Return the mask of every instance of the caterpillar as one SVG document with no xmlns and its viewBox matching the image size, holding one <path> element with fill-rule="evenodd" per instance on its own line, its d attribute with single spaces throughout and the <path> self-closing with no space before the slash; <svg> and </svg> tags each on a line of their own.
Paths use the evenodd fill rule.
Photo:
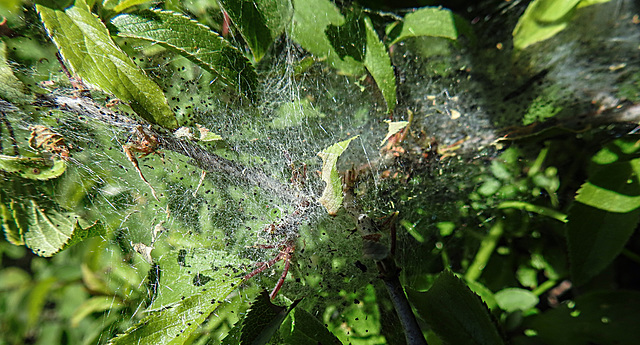
<svg viewBox="0 0 640 345">
<path fill-rule="evenodd" d="M 42 149 L 51 153 L 56 154 L 65 160 L 69 160 L 70 156 L 70 146 L 66 144 L 63 136 L 44 126 L 40 125 L 35 125 L 28 128 L 32 131 L 28 142 L 31 147 L 35 149 Z"/>
</svg>

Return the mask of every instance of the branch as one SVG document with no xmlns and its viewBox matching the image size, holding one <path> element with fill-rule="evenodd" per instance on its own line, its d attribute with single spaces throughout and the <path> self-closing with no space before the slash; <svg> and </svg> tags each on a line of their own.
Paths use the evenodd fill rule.
<svg viewBox="0 0 640 345">
<path fill-rule="evenodd" d="M 369 216 L 361 212 L 355 201 L 355 197 L 353 187 L 355 183 L 355 177 L 348 173 L 346 178 L 347 182 L 344 191 L 345 195 L 344 200 L 344 206 L 347 211 L 356 221 L 356 227 L 363 240 L 363 252 L 366 257 L 374 259 L 378 268 L 381 278 L 384 282 L 397 314 L 404 330 L 407 344 L 412 345 L 426 345 L 427 343 L 409 303 L 399 279 L 400 268 L 396 264 L 394 256 L 395 231 L 392 231 L 391 250 L 389 250 L 389 246 L 381 243 L 381 234 L 378 227 Z"/>
<path fill-rule="evenodd" d="M 284 201 L 291 204 L 297 204 L 301 198 L 307 198 L 289 186 L 269 176 L 262 170 L 246 166 L 208 151 L 199 145 L 185 139 L 180 139 L 162 127 L 152 126 L 142 120 L 136 121 L 126 116 L 113 111 L 96 103 L 92 99 L 80 97 L 76 98 L 64 96 L 48 96 L 47 100 L 60 107 L 75 113 L 82 117 L 93 119 L 112 126 L 131 131 L 140 126 L 144 127 L 147 134 L 156 137 L 161 148 L 180 154 L 191 159 L 191 163 L 210 173 L 218 173 L 225 178 L 238 180 L 247 185 L 254 185 L 277 196 Z"/>
</svg>

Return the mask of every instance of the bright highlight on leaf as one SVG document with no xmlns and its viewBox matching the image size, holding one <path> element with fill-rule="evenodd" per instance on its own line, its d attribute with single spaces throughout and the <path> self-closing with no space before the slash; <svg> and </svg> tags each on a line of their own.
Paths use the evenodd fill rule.
<svg viewBox="0 0 640 345">
<path fill-rule="evenodd" d="M 389 126 L 387 134 L 379 146 L 383 146 L 386 141 L 391 137 L 397 133 L 405 128 L 409 123 L 409 121 L 394 121 L 396 122 L 388 121 L 384 121 L 387 122 Z"/>
<path fill-rule="evenodd" d="M 209 28 L 181 14 L 169 11 L 155 10 L 146 10 L 131 14 L 124 14 L 113 18 L 111 22 L 118 30 L 118 36 L 123 37 L 140 39 L 156 43 L 181 55 L 220 78 L 225 83 L 232 88 L 252 96 L 257 77 L 253 67 L 240 51 Z"/>
<path fill-rule="evenodd" d="M 35 5 L 50 36 L 56 44 L 62 56 L 72 71 L 85 82 L 114 95 L 119 99 L 129 103 L 133 110 L 145 119 L 153 123 L 169 128 L 177 128 L 177 122 L 175 116 L 169 107 L 162 91 L 112 40 L 108 31 L 102 22 L 95 16 L 91 12 L 84 0 L 76 0 L 74 6 L 69 7 L 64 10 L 54 9 L 41 5 Z"/>
<path fill-rule="evenodd" d="M 359 136 L 355 136 L 351 138 L 333 145 L 318 153 L 318 155 L 323 159 L 322 174 L 322 180 L 327 184 L 322 195 L 318 201 L 325 207 L 330 215 L 336 215 L 342 204 L 343 199 L 342 182 L 336 166 L 338 158 L 346 149 L 351 141 L 357 138 Z"/>
<path fill-rule="evenodd" d="M 389 36 L 393 39 L 389 45 L 392 45 L 411 37 L 429 36 L 432 37 L 442 37 L 454 40 L 459 36 L 456 28 L 454 15 L 450 10 L 436 7 L 426 7 L 415 11 L 406 15 L 401 23 L 394 24 L 387 29 Z"/>
</svg>

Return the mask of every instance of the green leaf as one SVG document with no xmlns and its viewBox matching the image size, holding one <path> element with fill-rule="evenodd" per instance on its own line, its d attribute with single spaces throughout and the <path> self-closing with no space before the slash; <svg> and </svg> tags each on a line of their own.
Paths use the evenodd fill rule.
<svg viewBox="0 0 640 345">
<path fill-rule="evenodd" d="M 290 23 L 293 12 L 293 8 L 290 0 L 219 0 L 220 4 L 227 13 L 234 24 L 238 29 L 250 48 L 256 61 L 261 60 L 271 44 L 281 35 L 287 25 Z"/>
<path fill-rule="evenodd" d="M 388 33 L 392 43 L 388 45 L 392 45 L 411 37 L 429 36 L 432 37 L 442 37 L 454 40 L 458 39 L 458 32 L 456 26 L 456 19 L 454 15 L 450 10 L 437 7 L 424 7 L 406 15 L 401 23 L 394 25 L 388 27 Z"/>
<path fill-rule="evenodd" d="M 606 3 L 612 0 L 581 0 L 579 4 L 578 3 L 578 8 L 580 8 L 598 4 Z"/>
<path fill-rule="evenodd" d="M 508 312 L 513 312 L 518 310 L 525 311 L 534 307 L 537 305 L 539 301 L 538 297 L 528 290 L 517 288 L 507 288 L 495 293 L 495 298 L 499 307 Z"/>
<path fill-rule="evenodd" d="M 11 267 L 6 267 L 0 270 L 0 291 L 5 292 L 27 286 L 32 282 L 31 275 L 24 270 L 20 268 L 13 266 L 9 266 Z"/>
<path fill-rule="evenodd" d="M 640 319 L 637 312 L 640 308 L 640 295 L 639 291 L 608 290 L 589 293 L 579 296 L 573 301 L 561 304 L 558 308 L 554 308 L 525 320 L 523 327 L 534 331 L 533 343 L 539 344 L 558 345 L 618 344 L 636 344 L 638 340 L 638 335 L 637 331 L 640 327 Z"/>
<path fill-rule="evenodd" d="M 351 141 L 359 136 L 355 136 L 351 138 L 333 145 L 318 153 L 323 161 L 322 172 L 322 179 L 326 184 L 325 188 L 322 195 L 318 201 L 325 207 L 330 215 L 336 215 L 342 204 L 343 199 L 342 182 L 336 166 L 338 158 L 346 149 Z"/>
<path fill-rule="evenodd" d="M 116 312 L 125 305 L 118 299 L 113 296 L 95 296 L 86 300 L 81 304 L 77 308 L 70 319 L 71 327 L 77 327 L 81 321 L 91 314 L 97 312 L 101 312 L 109 310 L 111 312 Z"/>
<path fill-rule="evenodd" d="M 84 221 L 77 215 L 73 213 L 61 213 L 51 209 L 47 210 L 41 208 L 34 200 L 30 200 L 26 206 L 28 214 L 28 229 L 24 235 L 24 239 L 27 247 L 31 248 L 34 253 L 40 256 L 49 257 L 69 246 L 79 242 L 89 237 L 102 235 L 106 232 L 103 226 L 97 222 L 91 225 L 83 227 L 80 223 Z"/>
<path fill-rule="evenodd" d="M 283 103 L 276 111 L 272 121 L 270 127 L 277 129 L 285 129 L 292 126 L 299 126 L 307 122 L 303 122 L 312 119 L 316 119 L 325 117 L 325 114 L 316 109 L 308 99 L 304 98 L 295 100 L 292 102 Z"/>
<path fill-rule="evenodd" d="M 365 22 L 367 42 L 364 64 L 368 71 L 373 77 L 381 91 L 386 102 L 388 112 L 392 112 L 395 108 L 396 104 L 396 83 L 395 74 L 386 47 L 379 38 L 369 17 L 365 17 L 364 22 Z"/>
<path fill-rule="evenodd" d="M 630 135 L 623 138 L 615 140 L 603 148 L 594 155 L 591 160 L 592 164 L 589 168 L 589 173 L 592 174 L 597 172 L 601 167 L 618 162 L 630 161 L 636 158 L 640 158 L 640 135 Z"/>
<path fill-rule="evenodd" d="M 263 290 L 253 303 L 245 318 L 238 324 L 234 327 L 235 331 L 230 332 L 228 336 L 223 340 L 223 344 L 233 344 L 237 343 L 237 334 L 240 332 L 239 344 L 263 345 L 269 341 L 278 329 L 290 311 L 298 304 L 300 300 L 294 301 L 288 308 L 275 305 L 271 302 L 268 292 Z"/>
<path fill-rule="evenodd" d="M 498 304 L 495 297 L 494 293 L 488 288 L 482 284 L 477 281 L 473 280 L 465 280 L 466 284 L 471 290 L 474 293 L 481 297 L 482 300 L 486 305 L 489 309 L 494 309 Z"/>
<path fill-rule="evenodd" d="M 16 156 L 0 155 L 0 170 L 11 173 L 15 173 L 24 178 L 35 180 L 47 180 L 59 177 L 63 174 L 66 169 L 66 163 L 63 159 L 53 158 L 28 157 Z"/>
<path fill-rule="evenodd" d="M 326 58 L 328 63 L 333 67 L 346 74 L 353 75 L 358 75 L 364 73 L 364 68 L 363 64 L 349 56 L 345 56 L 342 60 L 338 54 L 337 54 L 325 32 L 329 25 L 340 26 L 345 23 L 345 19 L 340 13 L 337 7 L 329 0 L 293 0 L 294 13 L 292 21 L 291 38 L 309 52 L 319 58 Z"/>
<path fill-rule="evenodd" d="M 388 131 L 385 137 L 382 141 L 380 145 L 381 146 L 385 145 L 384 144 L 389 138 L 405 128 L 409 123 L 408 121 L 396 121 L 394 122 L 390 121 L 386 121 L 388 124 Z"/>
<path fill-rule="evenodd" d="M 535 17 L 538 21 L 545 22 L 554 22 L 560 20 L 577 6 L 580 0 L 536 0 L 534 13 Z"/>
<path fill-rule="evenodd" d="M 15 245 L 23 245 L 24 241 L 23 234 L 21 230 L 17 225 L 12 215 L 10 210 L 4 203 L 0 203 L 0 217 L 2 217 L 2 227 L 7 241 Z"/>
<path fill-rule="evenodd" d="M 585 283 L 606 268 L 621 252 L 634 231 L 640 218 L 640 208 L 627 213 L 613 213 L 575 201 L 569 211 L 567 235 L 571 273 L 575 284 L 579 286 Z"/>
<path fill-rule="evenodd" d="M 24 85 L 14 74 L 6 59 L 6 45 L 4 41 L 0 41 L 0 98 L 13 103 L 20 103 L 29 102 L 32 97 L 26 95 L 26 88 Z"/>
<path fill-rule="evenodd" d="M 113 41 L 103 23 L 93 14 L 83 0 L 76 0 L 74 5 L 63 10 L 51 8 L 40 4 L 35 5 L 47 30 L 70 69 L 87 83 L 114 95 L 119 99 L 129 103 L 133 110 L 145 119 L 153 123 L 172 129 L 177 127 L 177 120 L 169 107 L 162 91 Z"/>
<path fill-rule="evenodd" d="M 284 343 L 293 345 L 302 344 L 321 344 L 325 345 L 336 344 L 341 344 L 340 340 L 332 333 L 316 318 L 308 312 L 300 308 L 295 308 L 292 313 L 290 313 L 287 319 L 280 328 L 280 333 L 283 338 Z"/>
<path fill-rule="evenodd" d="M 360 10 L 349 9 L 347 13 L 344 24 L 340 26 L 330 25 L 325 29 L 325 33 L 333 48 L 341 59 L 344 59 L 347 55 L 357 61 L 362 62 L 365 56 L 365 48 L 367 43 L 367 39 L 364 18 Z"/>
<path fill-rule="evenodd" d="M 564 29 L 573 17 L 576 8 L 585 6 L 600 2 L 587 1 L 581 6 L 581 0 L 534 0 L 528 6 L 524 13 L 520 18 L 513 32 L 513 41 L 515 49 L 523 49 L 535 43 L 548 39 Z"/>
<path fill-rule="evenodd" d="M 112 18 L 111 23 L 118 29 L 117 36 L 146 40 L 160 45 L 183 56 L 221 79 L 232 88 L 252 96 L 256 83 L 257 77 L 253 67 L 240 51 L 209 28 L 181 14 L 169 11 L 157 10 L 145 10 L 132 14 L 125 14 Z"/>
<path fill-rule="evenodd" d="M 618 256 L 633 233 L 640 218 L 640 158 L 635 158 L 639 148 L 636 137 L 617 140 L 605 147 L 594 156 L 589 178 L 579 190 L 574 202 L 569 210 L 567 233 L 571 271 L 575 284 L 581 285 L 602 271 Z"/>
<path fill-rule="evenodd" d="M 0 202 L 0 214 L 2 217 L 2 224 L 6 240 L 15 245 L 24 245 L 24 232 L 26 232 L 26 228 L 24 223 L 25 215 L 25 211 L 23 205 L 11 199 L 8 207 L 2 202 Z"/>
<path fill-rule="evenodd" d="M 638 184 L 637 175 L 640 171 L 640 159 L 635 159 L 628 162 L 615 163 L 602 168 L 580 187 L 575 200 L 583 204 L 609 212 L 616 213 L 626 213 L 634 211 L 640 207 L 640 187 Z"/>
<path fill-rule="evenodd" d="M 207 288 L 201 288 L 199 293 L 187 297 L 173 305 L 165 309 L 151 313 L 137 324 L 129 329 L 124 333 L 111 340 L 108 344 L 134 344 L 147 345 L 170 344 L 184 344 L 190 337 L 211 314 L 237 286 L 241 281 L 240 277 L 228 277 L 223 274 L 212 275 Z"/>
<path fill-rule="evenodd" d="M 148 2 L 150 2 L 150 0 L 123 0 L 125 1 L 120 1 L 117 5 L 113 7 L 113 11 L 119 13 L 131 7 L 142 4 Z"/>
<path fill-rule="evenodd" d="M 156 296 L 149 310 L 158 310 L 169 307 L 178 303 L 186 297 L 198 294 L 205 289 L 212 289 L 224 283 L 233 288 L 238 286 L 239 272 L 236 267 L 240 267 L 241 263 L 231 255 L 223 251 L 202 248 L 190 250 L 182 249 L 171 251 L 160 258 L 157 263 L 160 268 L 160 275 L 157 281 L 158 285 Z"/>
<path fill-rule="evenodd" d="M 522 16 L 519 19 L 512 33 L 514 48 L 520 50 L 524 49 L 533 44 L 548 39 L 564 29 L 567 25 L 569 17 L 565 20 L 548 23 L 539 22 L 536 18 L 537 17 L 536 8 L 539 1 L 535 0 L 529 4 L 529 5 Z"/>
<path fill-rule="evenodd" d="M 42 280 L 38 281 L 32 289 L 27 297 L 26 311 L 27 313 L 27 329 L 35 327 L 38 320 L 40 320 L 42 315 L 43 309 L 48 299 L 50 293 L 55 283 L 58 282 L 58 278 L 54 277 L 49 277 Z"/>
<path fill-rule="evenodd" d="M 443 340 L 451 344 L 478 344 L 495 345 L 504 343 L 490 316 L 487 308 L 479 297 L 466 286 L 464 282 L 448 271 L 444 271 L 438 277 L 431 288 L 425 293 L 408 290 L 407 295 L 419 314 L 439 336 Z"/>
</svg>

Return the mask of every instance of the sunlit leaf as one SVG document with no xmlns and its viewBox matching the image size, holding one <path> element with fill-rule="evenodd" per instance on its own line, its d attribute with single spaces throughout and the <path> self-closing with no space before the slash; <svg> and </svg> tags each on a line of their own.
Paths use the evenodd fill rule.
<svg viewBox="0 0 640 345">
<path fill-rule="evenodd" d="M 580 8 L 588 6 L 600 4 L 609 2 L 612 0 L 581 0 L 579 4 L 578 3 L 578 8 Z"/>
<path fill-rule="evenodd" d="M 508 312 L 513 312 L 517 310 L 525 311 L 536 306 L 539 301 L 538 297 L 528 290 L 517 288 L 508 288 L 499 291 L 494 294 L 497 303 L 500 308 Z"/>
<path fill-rule="evenodd" d="M 264 55 L 269 47 L 282 32 L 289 23 L 293 13 L 293 8 L 290 0 L 219 0 L 220 4 L 227 13 L 232 21 L 238 29 L 250 48 L 256 61 L 259 61 Z"/>
<path fill-rule="evenodd" d="M 343 199 L 342 182 L 336 166 L 338 158 L 346 149 L 351 141 L 358 137 L 356 136 L 341 142 L 339 142 L 329 147 L 318 153 L 318 155 L 323 159 L 322 174 L 322 180 L 327 184 L 319 201 L 327 210 L 330 215 L 336 215 L 342 204 Z"/>
<path fill-rule="evenodd" d="M 59 177 L 63 174 L 66 169 L 66 163 L 64 160 L 56 158 L 49 159 L 49 158 L 32 157 L 14 156 L 0 155 L 0 171 L 15 173 L 24 178 L 35 180 L 47 180 Z"/>
<path fill-rule="evenodd" d="M 534 11 L 535 19 L 542 22 L 554 22 L 560 20 L 572 10 L 580 3 L 580 0 L 535 0 L 535 9 Z"/>
<path fill-rule="evenodd" d="M 536 0 L 531 2 L 519 20 L 513 32 L 513 38 L 514 48 L 519 49 L 523 49 L 535 43 L 548 39 L 564 29 L 568 25 L 572 12 L 568 11 L 559 12 L 563 15 L 550 22 L 541 21 L 538 17 L 545 18 L 545 13 L 549 13 L 546 4 L 552 5 L 553 1 L 545 0 Z"/>
<path fill-rule="evenodd" d="M 81 226 L 81 221 L 85 223 L 78 215 L 71 213 L 61 213 L 52 209 L 46 210 L 42 208 L 34 200 L 30 200 L 25 207 L 27 210 L 28 222 L 28 229 L 24 234 L 24 239 L 27 247 L 31 248 L 34 253 L 40 256 L 49 257 L 69 246 L 77 243 L 89 237 L 103 235 L 105 234 L 105 230 L 101 224 L 97 222 L 91 225 Z"/>
<path fill-rule="evenodd" d="M 209 316 L 240 283 L 241 278 L 233 277 L 228 277 L 223 274 L 216 274 L 211 277 L 210 285 L 205 288 L 201 288 L 199 293 L 186 297 L 182 300 L 163 310 L 152 312 L 137 324 L 129 329 L 124 333 L 111 340 L 108 344 L 136 344 L 145 345 L 168 344 L 184 344 L 190 336 Z"/>
<path fill-rule="evenodd" d="M 185 298 L 199 293 L 206 289 L 215 289 L 226 283 L 231 288 L 237 287 L 242 272 L 240 270 L 241 265 L 238 259 L 225 252 L 202 248 L 191 250 L 182 249 L 171 251 L 160 258 L 157 263 L 160 269 L 157 294 L 149 310 L 158 310 L 169 307 L 181 302 Z"/>
<path fill-rule="evenodd" d="M 614 164 L 603 169 L 597 174 L 589 179 L 578 191 L 576 200 L 586 205 L 594 207 L 608 212 L 619 213 L 627 213 L 635 210 L 640 207 L 640 190 L 636 189 L 637 183 L 634 176 L 638 172 L 632 171 L 628 163 L 623 163 L 618 165 Z M 629 163 L 635 165 L 640 164 L 640 160 L 636 161 L 634 160 Z"/>
<path fill-rule="evenodd" d="M 520 18 L 513 32 L 514 49 L 523 49 L 535 43 L 548 39 L 564 29 L 573 17 L 576 8 L 607 2 L 611 0 L 533 0 L 528 6 L 524 13 Z"/>
<path fill-rule="evenodd" d="M 146 40 L 160 45 L 181 55 L 220 78 L 229 86 L 242 92 L 252 95 L 256 82 L 256 74 L 253 67 L 240 51 L 216 33 L 207 27 L 181 14 L 169 11 L 157 10 L 145 10 L 130 14 L 125 14 L 112 18 L 111 23 L 118 29 L 117 36 Z"/>
<path fill-rule="evenodd" d="M 396 84 L 395 73 L 390 60 L 387 49 L 378 36 L 369 17 L 365 17 L 366 37 L 367 41 L 364 65 L 373 77 L 381 91 L 386 102 L 388 112 L 392 112 L 395 108 L 396 104 Z"/>
<path fill-rule="evenodd" d="M 150 2 L 150 0 L 124 0 L 122 1 L 121 1 L 115 6 L 113 8 L 114 11 L 119 13 L 131 7 L 142 4 L 148 2 Z"/>
<path fill-rule="evenodd" d="M 387 121 L 388 125 L 388 129 L 387 133 L 385 137 L 382 141 L 380 145 L 381 146 L 383 146 L 386 141 L 391 137 L 397 133 L 405 128 L 409 123 L 408 121 Z"/>
<path fill-rule="evenodd" d="M 388 33 L 392 40 L 390 44 L 391 45 L 411 37 L 429 36 L 432 37 L 442 37 L 454 40 L 458 37 L 454 15 L 450 10 L 437 7 L 427 7 L 419 9 L 414 12 L 408 14 L 404 17 L 403 21 L 389 28 Z"/>
<path fill-rule="evenodd" d="M 340 13 L 339 9 L 329 0 L 293 0 L 294 12 L 292 21 L 291 38 L 309 52 L 320 58 L 326 58 L 328 63 L 333 67 L 340 70 L 345 74 L 356 75 L 364 73 L 364 65 L 349 56 L 345 56 L 344 60 L 338 55 L 325 33 L 326 28 L 330 25 L 340 26 L 345 23 L 345 19 Z"/>
<path fill-rule="evenodd" d="M 438 335 L 442 339 L 451 344 L 500 344 L 504 343 L 490 316 L 488 309 L 481 299 L 468 288 L 463 281 L 456 277 L 450 271 L 444 271 L 436 279 L 429 291 L 423 293 L 407 290 L 407 296 L 420 315 Z"/>
<path fill-rule="evenodd" d="M 63 10 L 52 8 L 39 4 L 36 7 L 49 34 L 57 46 L 62 56 L 73 72 L 87 83 L 114 95 L 119 99 L 126 102 L 141 116 L 151 122 L 170 128 L 178 127 L 175 116 L 169 107 L 162 91 L 112 40 L 108 31 L 102 22 L 93 14 L 83 0 L 76 0 L 74 5 Z"/>
</svg>

